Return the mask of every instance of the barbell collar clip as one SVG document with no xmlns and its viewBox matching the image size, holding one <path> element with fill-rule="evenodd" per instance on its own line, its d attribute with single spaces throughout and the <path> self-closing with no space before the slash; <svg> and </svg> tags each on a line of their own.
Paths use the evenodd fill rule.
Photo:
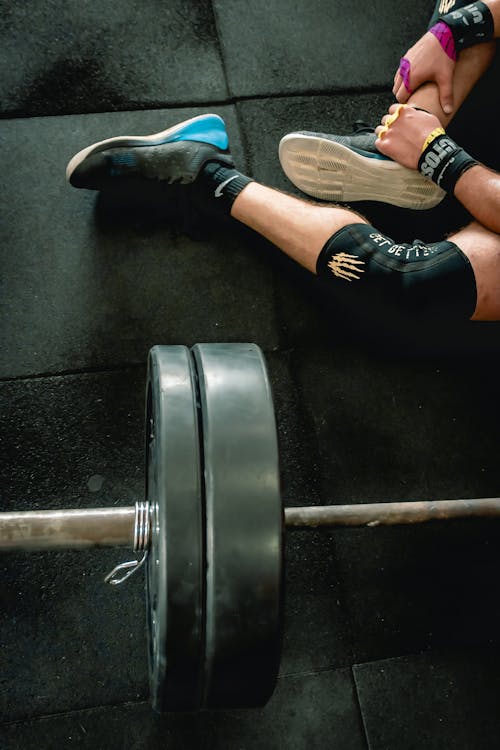
<svg viewBox="0 0 500 750">
<path fill-rule="evenodd" d="M 141 560 L 134 560 L 119 564 L 108 574 L 104 578 L 105 583 L 108 583 L 113 586 L 121 585 L 139 570 L 144 564 L 148 556 L 148 551 L 146 550 Z M 124 570 L 128 571 L 123 575 L 117 578 L 117 574 Z"/>
<path fill-rule="evenodd" d="M 143 551 L 145 552 L 140 560 L 133 560 L 119 564 L 108 574 L 105 576 L 104 581 L 113 586 L 121 585 L 139 570 L 145 563 L 149 552 L 150 536 L 150 504 L 145 501 L 135 502 L 134 539 L 133 546 L 134 552 Z M 127 571 L 122 576 L 117 577 L 122 571 Z"/>
</svg>

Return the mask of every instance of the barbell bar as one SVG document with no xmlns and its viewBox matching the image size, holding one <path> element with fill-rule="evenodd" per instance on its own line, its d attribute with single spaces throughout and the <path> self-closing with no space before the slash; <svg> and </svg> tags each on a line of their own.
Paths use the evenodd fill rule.
<svg viewBox="0 0 500 750">
<path fill-rule="evenodd" d="M 44 510 L 13 512 L 0 512 L 0 552 L 119 547 L 140 548 L 134 543 L 137 506 L 101 508 Z M 284 526 L 294 528 L 343 527 L 370 527 L 419 524 L 434 521 L 500 516 L 500 498 L 474 498 L 470 499 L 389 502 L 356 504 L 292 507 L 284 507 Z M 149 527 L 146 532 L 149 540 Z"/>
<path fill-rule="evenodd" d="M 112 583 L 120 583 L 145 564 L 150 688 L 153 707 L 158 711 L 262 706 L 273 693 L 279 667 L 282 635 L 283 531 L 287 527 L 379 526 L 500 515 L 500 498 L 374 503 L 283 508 L 280 489 L 277 435 L 270 383 L 263 354 L 255 344 L 198 344 L 190 350 L 182 346 L 156 346 L 149 352 L 146 394 L 146 498 L 130 507 L 12 512 L 0 513 L 0 551 L 131 547 L 143 557 L 120 565 L 106 577 Z"/>
</svg>

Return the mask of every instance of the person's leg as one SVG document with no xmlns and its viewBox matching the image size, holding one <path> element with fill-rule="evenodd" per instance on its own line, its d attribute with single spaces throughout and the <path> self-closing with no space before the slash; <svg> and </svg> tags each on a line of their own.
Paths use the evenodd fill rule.
<svg viewBox="0 0 500 750">
<path fill-rule="evenodd" d="M 239 194 L 232 207 L 231 216 L 263 236 L 309 271 L 316 274 L 316 266 L 318 257 L 325 244 L 330 237 L 345 226 L 355 223 L 368 223 L 364 218 L 349 209 L 333 206 L 319 206 L 293 197 L 262 185 L 253 181 Z"/>
<path fill-rule="evenodd" d="M 500 236 L 474 222 L 442 242 L 426 244 L 418 241 L 400 244 L 381 234 L 362 217 L 349 209 L 333 206 L 317 206 L 253 182 L 238 195 L 231 208 L 231 216 L 262 235 L 298 263 L 330 284 L 333 295 L 347 301 L 351 294 L 360 308 L 366 307 L 366 313 L 404 319 L 429 320 L 434 316 L 444 319 L 500 320 Z"/>
<path fill-rule="evenodd" d="M 468 258 L 474 272 L 476 286 L 477 300 L 473 320 L 500 320 L 500 236 L 485 228 L 477 222 L 474 222 L 459 231 L 451 235 L 448 239 L 457 245 Z"/>
<path fill-rule="evenodd" d="M 476 305 L 475 258 L 475 236 L 466 235 L 462 251 L 452 240 L 428 244 L 416 240 L 412 243 L 395 243 L 351 209 L 334 206 L 318 206 L 258 184 L 236 170 L 229 149 L 228 138 L 223 121 L 215 115 L 203 115 L 147 137 L 129 136 L 112 138 L 85 148 L 70 160 L 67 173 L 68 179 L 75 187 L 102 190 L 113 190 L 128 186 L 138 191 L 152 184 L 157 185 L 164 200 L 184 205 L 190 203 L 209 217 L 228 215 L 256 231 L 324 282 L 335 300 L 353 306 L 364 315 L 387 322 L 442 320 L 459 321 L 476 318 L 500 316 L 500 311 L 491 302 L 495 288 L 497 268 L 493 259 L 479 267 L 480 306 Z M 486 234 L 480 234 L 477 247 L 488 257 L 497 257 L 497 244 Z M 466 254 L 470 244 L 471 259 Z"/>
</svg>

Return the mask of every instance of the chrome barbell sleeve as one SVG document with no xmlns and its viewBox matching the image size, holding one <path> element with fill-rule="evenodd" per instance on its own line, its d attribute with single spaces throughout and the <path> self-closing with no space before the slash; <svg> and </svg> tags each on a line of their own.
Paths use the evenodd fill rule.
<svg viewBox="0 0 500 750">
<path fill-rule="evenodd" d="M 27 551 L 57 549 L 77 549 L 107 547 L 134 547 L 135 533 L 136 507 L 132 506 L 91 509 L 65 509 L 0 513 L 0 551 Z"/>
</svg>

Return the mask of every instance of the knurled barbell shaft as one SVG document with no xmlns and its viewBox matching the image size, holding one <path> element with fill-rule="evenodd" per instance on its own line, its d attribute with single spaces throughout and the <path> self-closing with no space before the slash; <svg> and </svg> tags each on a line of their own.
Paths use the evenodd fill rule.
<svg viewBox="0 0 500 750">
<path fill-rule="evenodd" d="M 0 551 L 86 548 L 97 547 L 134 547 L 136 507 L 126 507 L 90 509 L 12 512 L 0 513 Z M 374 503 L 370 504 L 286 507 L 284 513 L 286 527 L 352 527 L 413 524 L 431 521 L 500 516 L 500 498 Z"/>
<path fill-rule="evenodd" d="M 0 513 L 0 551 L 58 549 L 77 549 L 97 547 L 133 547 L 136 509 L 132 506 L 94 509 L 53 510 Z"/>
</svg>

